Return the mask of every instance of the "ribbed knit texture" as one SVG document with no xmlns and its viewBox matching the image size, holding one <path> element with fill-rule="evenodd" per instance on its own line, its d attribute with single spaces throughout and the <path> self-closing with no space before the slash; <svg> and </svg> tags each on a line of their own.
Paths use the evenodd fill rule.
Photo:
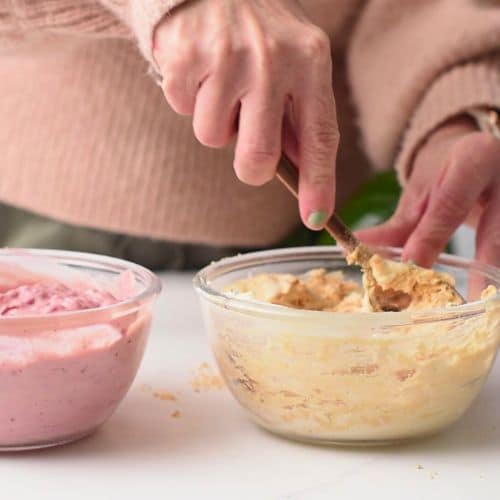
<svg viewBox="0 0 500 500">
<path fill-rule="evenodd" d="M 413 133 L 407 135 L 408 144 L 401 145 L 402 136 L 418 107 L 436 80 L 441 80 L 439 93 L 442 98 L 430 99 L 427 109 L 433 116 L 425 117 L 426 110 L 419 113 L 419 130 L 427 132 L 440 121 L 436 116 L 441 114 L 443 120 L 450 113 L 450 105 L 443 101 L 443 96 L 449 92 L 456 103 L 463 95 L 464 101 L 474 93 L 480 97 L 479 101 L 493 105 L 498 100 L 498 84 L 492 85 L 499 67 L 488 60 L 476 63 L 475 70 L 455 72 L 454 77 L 448 78 L 444 75 L 463 63 L 481 60 L 486 54 L 500 49 L 500 1 L 446 0 L 370 0 L 366 5 L 354 29 L 349 50 L 349 71 L 353 94 L 359 113 L 359 124 L 363 132 L 364 146 L 370 158 L 380 168 L 385 168 L 392 163 L 400 147 L 404 150 L 404 158 L 408 158 L 418 141 Z M 398 163 L 403 167 L 403 160 Z M 424 123 L 428 118 L 429 124 Z"/>
<path fill-rule="evenodd" d="M 14 30 L 23 33 L 39 30 L 49 30 L 53 32 L 67 32 L 99 36 L 130 36 L 131 32 L 123 22 L 115 15 L 118 11 L 115 7 L 115 14 L 103 7 L 102 3 L 91 0 L 0 0 L 0 33 L 5 30 Z M 127 3 L 111 0 L 108 3 L 116 6 Z M 120 10 L 124 15 L 126 10 L 123 5 Z"/>
<path fill-rule="evenodd" d="M 297 204 L 277 182 L 257 189 L 241 185 L 232 171 L 232 152 L 206 149 L 195 141 L 189 119 L 176 116 L 167 106 L 160 90 L 147 75 L 154 26 L 178 1 L 157 0 L 0 0 L 0 200 L 69 223 L 143 236 L 216 245 L 260 246 L 276 243 L 298 224 Z M 405 169 L 415 149 L 431 129 L 465 103 L 498 103 L 498 66 L 496 56 L 486 57 L 486 53 L 499 45 L 500 5 L 462 0 L 404 2 L 393 0 L 370 0 L 362 10 L 360 1 L 340 0 L 331 3 L 332 22 L 328 22 L 329 2 L 325 0 L 302 0 L 314 19 L 325 20 L 336 50 L 346 47 L 353 101 L 356 105 L 367 151 L 378 166 L 389 167 L 401 147 L 400 166 Z M 343 67 L 343 54 L 335 55 L 334 78 L 342 140 L 338 171 L 340 201 L 366 177 L 368 170 L 358 149 Z"/>
<path fill-rule="evenodd" d="M 209 241 L 215 244 L 266 244 L 285 235 L 296 222 L 295 203 L 281 186 L 275 184 L 258 189 L 245 186 L 238 182 L 231 168 L 231 152 L 208 150 L 195 141 L 189 119 L 177 117 L 165 104 L 162 93 L 146 74 L 146 64 L 126 41 L 70 41 L 64 40 L 64 50 L 44 56 L 43 69 L 38 59 L 14 57 L 3 59 L 0 68 L 0 79 L 10 93 L 0 98 L 2 117 L 9 117 L 8 126 L 0 126 L 0 142 L 3 146 L 1 167 L 0 198 L 6 202 L 73 223 L 142 235 L 188 241 Z M 19 73 L 25 77 L 19 82 Z"/>
</svg>

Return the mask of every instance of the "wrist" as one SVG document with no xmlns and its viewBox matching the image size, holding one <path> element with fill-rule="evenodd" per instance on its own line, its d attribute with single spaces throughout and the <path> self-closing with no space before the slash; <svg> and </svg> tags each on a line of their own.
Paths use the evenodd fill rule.
<svg viewBox="0 0 500 500">
<path fill-rule="evenodd" d="M 420 162 L 426 155 L 429 150 L 447 150 L 451 147 L 453 142 L 466 135 L 475 132 L 482 132 L 490 134 L 500 140 L 500 112 L 494 108 L 482 107 L 472 107 L 462 113 L 447 120 L 433 130 L 416 151 L 409 172 L 409 176 L 413 172 L 414 166 Z"/>
</svg>

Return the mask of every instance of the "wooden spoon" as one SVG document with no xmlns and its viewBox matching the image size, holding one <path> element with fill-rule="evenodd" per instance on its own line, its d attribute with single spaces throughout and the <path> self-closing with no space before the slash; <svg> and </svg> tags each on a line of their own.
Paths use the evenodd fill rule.
<svg viewBox="0 0 500 500">
<path fill-rule="evenodd" d="M 412 297 L 404 291 L 391 288 L 384 289 L 377 283 L 370 265 L 370 259 L 373 255 L 368 248 L 359 241 L 339 217 L 334 213 L 325 225 L 326 230 L 348 254 L 347 260 L 351 264 L 356 264 L 360 266 L 365 274 L 366 290 L 371 307 L 375 311 L 400 311 L 406 309 L 412 301 Z M 288 189 L 298 199 L 298 170 L 287 157 L 283 154 L 277 170 L 277 177 Z M 458 292 L 454 290 L 460 299 L 465 302 Z"/>
</svg>

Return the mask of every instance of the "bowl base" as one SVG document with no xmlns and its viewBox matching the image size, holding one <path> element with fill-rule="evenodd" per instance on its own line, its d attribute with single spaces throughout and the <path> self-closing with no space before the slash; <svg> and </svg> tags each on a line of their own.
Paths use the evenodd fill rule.
<svg viewBox="0 0 500 500">
<path fill-rule="evenodd" d="M 350 439 L 331 439 L 306 437 L 278 431 L 269 428 L 256 421 L 256 425 L 265 431 L 278 437 L 308 445 L 351 448 L 394 446 L 409 444 L 419 440 L 424 440 L 432 437 L 441 432 L 438 430 L 423 434 L 407 437 L 389 439 L 362 439 L 358 440 Z"/>
<path fill-rule="evenodd" d="M 82 439 L 92 434 L 97 431 L 98 427 L 94 428 L 81 433 L 70 436 L 63 437 L 59 439 L 55 439 L 50 441 L 46 441 L 31 443 L 24 444 L 6 445 L 0 445 L 0 453 L 19 452 L 26 451 L 30 451 L 49 448 L 65 445 Z"/>
</svg>

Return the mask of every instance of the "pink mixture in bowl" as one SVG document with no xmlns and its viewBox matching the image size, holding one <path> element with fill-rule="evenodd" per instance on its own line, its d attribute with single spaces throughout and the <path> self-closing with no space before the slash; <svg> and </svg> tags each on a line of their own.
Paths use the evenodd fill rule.
<svg viewBox="0 0 500 500">
<path fill-rule="evenodd" d="M 151 321 L 153 300 L 160 290 L 159 279 L 142 267 L 117 259 L 67 252 L 2 250 L 0 254 L 0 450 L 25 449 L 56 445 L 77 439 L 92 432 L 110 416 L 128 391 L 141 362 Z"/>
</svg>

